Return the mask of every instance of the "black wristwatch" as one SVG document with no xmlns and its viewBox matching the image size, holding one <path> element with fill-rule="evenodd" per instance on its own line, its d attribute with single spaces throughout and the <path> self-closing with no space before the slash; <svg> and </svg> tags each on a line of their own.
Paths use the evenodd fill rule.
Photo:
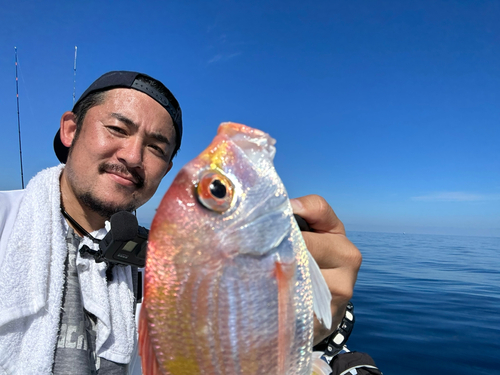
<svg viewBox="0 0 500 375">
<path fill-rule="evenodd" d="M 324 355 L 331 358 L 338 354 L 344 347 L 352 331 L 354 325 L 355 319 L 353 311 L 354 309 L 352 302 L 348 302 L 344 316 L 341 322 L 336 330 L 329 336 L 319 344 L 314 347 L 314 351 L 324 351 Z"/>
</svg>

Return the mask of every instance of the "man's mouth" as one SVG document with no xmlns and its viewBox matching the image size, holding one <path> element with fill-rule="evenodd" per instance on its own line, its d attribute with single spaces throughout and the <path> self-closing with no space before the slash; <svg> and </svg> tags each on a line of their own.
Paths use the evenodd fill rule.
<svg viewBox="0 0 500 375">
<path fill-rule="evenodd" d="M 136 172 L 132 170 L 129 170 L 124 166 L 120 164 L 103 163 L 99 165 L 99 174 L 108 173 L 115 175 L 119 179 L 121 179 L 125 181 L 129 181 L 134 184 L 138 188 L 142 188 L 144 185 L 144 179 Z"/>
</svg>

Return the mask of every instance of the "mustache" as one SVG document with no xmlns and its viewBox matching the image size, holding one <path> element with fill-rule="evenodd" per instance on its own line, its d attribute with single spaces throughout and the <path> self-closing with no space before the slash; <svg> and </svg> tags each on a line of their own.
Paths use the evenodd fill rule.
<svg viewBox="0 0 500 375">
<path fill-rule="evenodd" d="M 104 162 L 99 165 L 99 173 L 111 172 L 115 172 L 128 177 L 133 177 L 135 184 L 137 188 L 142 188 L 144 185 L 144 178 L 137 173 L 136 171 L 127 169 L 124 165 L 120 164 L 115 164 Z"/>
</svg>

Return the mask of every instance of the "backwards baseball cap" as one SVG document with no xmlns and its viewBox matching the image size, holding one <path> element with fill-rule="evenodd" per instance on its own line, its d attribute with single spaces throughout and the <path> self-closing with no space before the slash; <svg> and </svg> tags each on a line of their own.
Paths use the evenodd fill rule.
<svg viewBox="0 0 500 375">
<path fill-rule="evenodd" d="M 131 88 L 143 92 L 155 100 L 167 110 L 171 117 L 176 131 L 176 147 L 174 154 L 180 147 L 182 136 L 182 113 L 178 102 L 170 91 L 159 81 L 147 75 L 141 73 L 129 71 L 111 71 L 103 75 L 90 85 L 88 89 L 83 93 L 73 107 L 73 113 L 81 101 L 90 94 L 95 92 L 108 90 L 116 88 Z M 62 144 L 60 137 L 60 130 L 58 130 L 54 139 L 54 149 L 57 157 L 62 163 L 66 163 L 69 151 L 69 148 Z"/>
</svg>

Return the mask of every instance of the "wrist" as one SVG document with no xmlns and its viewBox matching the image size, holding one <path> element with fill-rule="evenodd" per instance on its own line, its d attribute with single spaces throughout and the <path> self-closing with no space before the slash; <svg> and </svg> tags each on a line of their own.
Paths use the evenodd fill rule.
<svg viewBox="0 0 500 375">
<path fill-rule="evenodd" d="M 336 329 L 335 329 L 331 335 L 330 335 L 317 345 L 315 346 L 313 350 L 318 351 L 324 351 L 325 356 L 332 357 L 339 353 L 344 347 L 352 331 L 354 325 L 355 319 L 353 311 L 353 305 L 350 301 L 347 305 L 343 318 Z"/>
</svg>

